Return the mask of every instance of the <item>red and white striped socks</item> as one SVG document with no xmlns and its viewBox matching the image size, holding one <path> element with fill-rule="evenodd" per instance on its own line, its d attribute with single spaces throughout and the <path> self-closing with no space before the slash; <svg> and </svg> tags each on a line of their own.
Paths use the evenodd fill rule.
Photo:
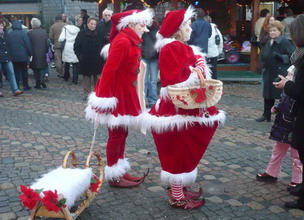
<svg viewBox="0 0 304 220">
<path fill-rule="evenodd" d="M 175 199 L 173 200 L 178 200 L 178 201 L 184 198 L 183 185 L 181 184 L 171 184 L 172 196 Z"/>
</svg>

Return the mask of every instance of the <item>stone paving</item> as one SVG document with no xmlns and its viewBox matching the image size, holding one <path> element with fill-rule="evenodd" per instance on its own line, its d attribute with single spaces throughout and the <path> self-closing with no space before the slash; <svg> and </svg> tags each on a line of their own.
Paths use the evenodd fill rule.
<svg viewBox="0 0 304 220">
<path fill-rule="evenodd" d="M 253 120 L 262 114 L 261 84 L 225 83 L 224 88 L 225 95 L 218 106 L 227 112 L 226 126 L 218 129 L 213 140 L 199 166 L 199 174 L 194 188 L 203 187 L 206 205 L 197 210 L 179 210 L 170 207 L 164 190 L 166 186 L 160 185 L 159 176 L 161 168 L 151 134 L 144 135 L 131 131 L 127 140 L 126 157 L 130 158 L 133 174 L 139 175 L 150 168 L 150 173 L 147 179 L 140 187 L 131 189 L 119 189 L 110 187 L 105 182 L 100 193 L 90 206 L 78 219 L 85 220 L 108 219 L 202 219 L 206 220 L 253 219 L 304 219 L 304 211 L 284 208 L 283 203 L 297 198 L 290 195 L 286 189 L 287 185 L 291 179 L 291 162 L 288 156 L 284 161 L 281 176 L 277 182 L 273 184 L 257 182 L 254 176 L 259 172 L 264 172 L 271 153 L 273 142 L 268 139 L 271 123 L 258 123 Z M 25 220 L 29 213 L 21 204 L 18 198 L 20 184 L 30 185 L 35 179 L 49 170 L 62 164 L 63 157 L 68 150 L 76 151 L 78 159 L 83 164 L 89 151 L 93 130 L 92 124 L 84 120 L 84 110 L 86 103 L 82 101 L 80 86 L 65 82 L 58 78 L 51 78 L 46 90 L 32 90 L 18 97 L 12 97 L 6 85 L 3 91 L 6 97 L 0 99 L 0 220 L 7 220 L 12 219 Z M 106 128 L 101 126 L 98 130 L 95 150 L 101 152 L 105 163 L 105 148 L 107 137 Z"/>
</svg>

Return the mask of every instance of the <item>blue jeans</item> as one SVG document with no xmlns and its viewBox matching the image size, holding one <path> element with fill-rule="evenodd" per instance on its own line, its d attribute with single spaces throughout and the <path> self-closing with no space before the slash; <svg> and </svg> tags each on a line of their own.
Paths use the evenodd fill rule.
<svg viewBox="0 0 304 220">
<path fill-rule="evenodd" d="M 150 60 L 142 59 L 143 61 L 146 65 L 145 87 L 145 94 L 148 99 L 148 104 L 150 105 L 154 105 L 157 101 L 158 97 L 157 90 L 158 72 L 159 71 L 158 66 L 158 59 L 154 59 Z"/>
<path fill-rule="evenodd" d="M 2 67 L 6 69 L 7 76 L 9 81 L 12 92 L 15 93 L 18 89 L 18 87 L 16 81 L 13 65 L 11 61 L 7 62 L 1 62 L 0 65 L 0 72 L 2 69 Z"/>
</svg>

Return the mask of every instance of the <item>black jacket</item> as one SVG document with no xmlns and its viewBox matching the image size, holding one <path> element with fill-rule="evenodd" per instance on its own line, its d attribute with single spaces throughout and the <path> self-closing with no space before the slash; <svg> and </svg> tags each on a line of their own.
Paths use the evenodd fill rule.
<svg viewBox="0 0 304 220">
<path fill-rule="evenodd" d="M 49 47 L 49 43 L 47 34 L 45 30 L 40 28 L 37 28 L 33 29 L 28 32 L 28 36 L 29 36 L 33 51 L 33 57 L 30 66 L 33 69 L 43 69 L 47 67 L 48 65 L 46 59 L 46 55 L 48 52 Z"/>
<path fill-rule="evenodd" d="M 105 20 L 103 18 L 101 21 L 97 23 L 97 25 L 96 29 L 98 33 L 102 39 L 102 47 L 107 44 L 109 43 L 110 29 L 111 31 L 112 24 L 111 20 L 107 22 L 103 21 Z"/>
<path fill-rule="evenodd" d="M 153 59 L 157 59 L 158 58 L 158 54 L 154 46 L 156 42 L 156 34 L 159 29 L 158 27 L 153 27 L 153 26 L 147 29 L 149 29 L 149 32 L 143 34 L 142 39 L 143 39 L 142 48 L 142 58 L 145 59 L 149 60 Z"/>
<path fill-rule="evenodd" d="M 9 33 L 9 45 L 13 62 L 27 62 L 32 54 L 32 49 L 29 37 L 28 37 L 27 33 L 22 30 L 22 26 L 20 21 L 16 20 L 12 22 L 12 27 L 13 31 Z"/>
<path fill-rule="evenodd" d="M 290 61 L 290 57 L 294 50 L 294 46 L 290 42 L 290 41 L 286 39 L 282 36 L 280 36 L 274 41 L 272 45 L 270 44 L 270 40 L 268 40 L 262 52 L 262 58 L 263 64 L 262 69 L 263 91 L 263 97 L 266 99 L 279 99 L 282 91 L 280 89 L 276 89 L 273 84 L 274 79 L 280 75 L 287 76 L 287 70 L 291 65 Z"/>
<path fill-rule="evenodd" d="M 304 149 L 304 59 L 303 59 L 296 68 L 295 73 L 295 82 L 290 81 L 286 82 L 284 90 L 287 95 L 288 95 L 296 100 L 296 117 L 293 125 L 292 134 L 292 139 L 291 144 L 294 148 L 298 149 L 300 148 Z"/>
<path fill-rule="evenodd" d="M 10 49 L 8 43 L 9 38 L 8 33 L 4 32 L 3 34 L 0 34 L 0 62 L 7 62 L 11 61 L 11 56 Z"/>
<path fill-rule="evenodd" d="M 74 47 L 74 51 L 79 61 L 80 66 L 80 70 L 83 75 L 87 75 L 87 76 L 100 74 L 101 71 L 102 59 L 100 55 L 102 44 L 102 40 L 98 34 L 97 31 L 98 30 L 92 31 L 86 28 L 85 29 L 79 32 L 75 40 Z"/>
</svg>

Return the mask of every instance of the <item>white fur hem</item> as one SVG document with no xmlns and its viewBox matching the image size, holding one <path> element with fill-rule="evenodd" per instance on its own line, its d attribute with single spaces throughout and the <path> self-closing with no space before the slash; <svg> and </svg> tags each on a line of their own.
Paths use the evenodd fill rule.
<svg viewBox="0 0 304 220">
<path fill-rule="evenodd" d="M 116 97 L 107 98 L 99 97 L 96 96 L 95 92 L 93 92 L 89 95 L 88 102 L 88 106 L 92 106 L 97 109 L 100 109 L 106 111 L 112 111 L 116 108 L 118 101 Z"/>
<path fill-rule="evenodd" d="M 197 177 L 197 168 L 194 169 L 194 170 L 188 173 L 174 174 L 172 174 L 163 170 L 161 172 L 160 176 L 162 184 L 182 184 L 183 186 L 187 186 L 194 183 Z"/>
<path fill-rule="evenodd" d="M 123 158 L 125 159 L 119 159 L 117 163 L 112 166 L 106 166 L 105 169 L 105 179 L 108 181 L 113 181 L 117 180 L 125 174 L 131 168 L 127 158 Z"/>
<path fill-rule="evenodd" d="M 110 128 L 124 127 L 131 128 L 135 130 L 140 130 L 139 123 L 141 115 L 136 116 L 126 115 L 118 115 L 117 117 L 111 114 L 103 113 L 101 114 L 97 112 L 92 108 L 94 106 L 88 105 L 85 111 L 86 115 L 86 119 L 98 124 L 105 124 Z"/>
<path fill-rule="evenodd" d="M 146 129 L 150 129 L 156 132 L 157 133 L 162 133 L 168 131 L 173 131 L 174 129 L 181 130 L 186 128 L 189 126 L 193 125 L 195 123 L 199 123 L 202 127 L 202 125 L 210 127 L 213 127 L 216 122 L 217 122 L 221 125 L 223 125 L 225 121 L 226 117 L 226 115 L 224 111 L 219 110 L 219 113 L 215 115 L 210 115 L 209 117 L 201 116 L 185 116 L 177 114 L 178 115 L 168 116 L 155 116 L 148 113 L 147 112 L 142 114 L 143 119 L 141 120 L 142 126 L 146 128 Z"/>
</svg>

